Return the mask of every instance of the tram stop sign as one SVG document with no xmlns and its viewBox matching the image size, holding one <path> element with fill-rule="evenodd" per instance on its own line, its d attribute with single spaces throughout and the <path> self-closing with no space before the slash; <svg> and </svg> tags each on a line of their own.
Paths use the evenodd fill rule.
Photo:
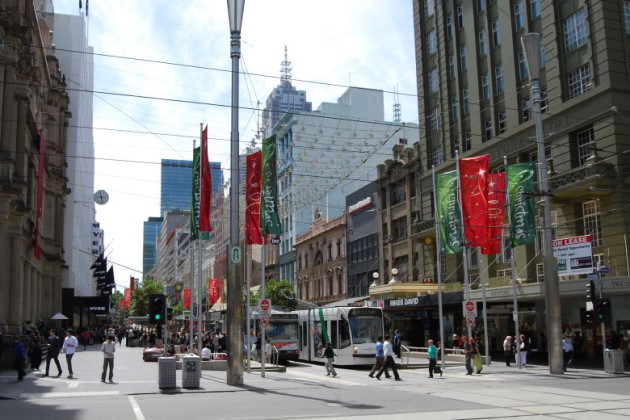
<svg viewBox="0 0 630 420">
<path fill-rule="evenodd" d="M 466 319 L 466 323 L 467 327 L 474 328 L 475 326 L 475 318 L 473 317 L 467 317 Z"/>
<path fill-rule="evenodd" d="M 477 316 L 477 307 L 476 302 L 472 301 L 464 301 L 463 304 L 463 313 L 464 317 L 468 318 L 469 317 L 473 317 L 473 318 Z"/>
<path fill-rule="evenodd" d="M 261 313 L 261 316 L 265 316 L 268 317 L 270 313 L 271 307 L 271 300 L 269 299 L 261 299 L 259 302 L 259 309 Z"/>
<path fill-rule="evenodd" d="M 265 316 L 261 316 L 260 319 L 260 326 L 263 328 L 267 329 L 269 326 L 269 317 Z"/>
</svg>

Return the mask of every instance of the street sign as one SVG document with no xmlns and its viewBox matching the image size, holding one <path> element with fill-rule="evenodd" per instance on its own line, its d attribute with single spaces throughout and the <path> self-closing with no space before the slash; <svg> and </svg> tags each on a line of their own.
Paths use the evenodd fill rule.
<svg viewBox="0 0 630 420">
<path fill-rule="evenodd" d="M 598 274 L 596 273 L 590 273 L 587 275 L 587 279 L 592 280 L 598 279 Z"/>
<path fill-rule="evenodd" d="M 475 318 L 473 317 L 467 317 L 466 320 L 466 325 L 471 328 L 474 328 L 475 326 Z"/>
<path fill-rule="evenodd" d="M 473 317 L 473 318 L 477 316 L 477 306 L 475 301 L 464 301 L 463 304 L 463 314 L 465 318 Z"/>
<path fill-rule="evenodd" d="M 260 319 L 260 326 L 265 329 L 269 327 L 269 317 L 267 316 L 261 316 Z"/>
<path fill-rule="evenodd" d="M 230 256 L 231 262 L 237 264 L 241 262 L 241 248 L 238 246 L 233 246 L 230 251 Z"/>
<path fill-rule="evenodd" d="M 276 245 L 281 243 L 281 238 L 277 236 L 270 238 L 270 244 L 272 244 Z"/>
<path fill-rule="evenodd" d="M 260 310 L 264 312 L 268 312 L 271 308 L 271 303 L 270 299 L 261 299 L 259 302 L 259 306 Z"/>
<path fill-rule="evenodd" d="M 610 273 L 610 267 L 606 266 L 600 266 L 599 271 L 601 273 Z"/>
</svg>

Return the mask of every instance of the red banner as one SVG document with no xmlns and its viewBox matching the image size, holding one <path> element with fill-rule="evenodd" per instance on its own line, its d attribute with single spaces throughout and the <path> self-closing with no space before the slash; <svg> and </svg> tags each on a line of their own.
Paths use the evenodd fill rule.
<svg viewBox="0 0 630 420">
<path fill-rule="evenodd" d="M 502 234 L 504 218 L 506 191 L 506 172 L 488 174 L 487 179 L 488 216 L 488 243 L 480 248 L 483 255 L 497 254 L 501 252 L 502 240 Z"/>
<path fill-rule="evenodd" d="M 129 288 L 125 288 L 124 291 L 124 298 L 119 301 L 119 307 L 122 308 L 129 308 L 131 305 L 131 289 Z"/>
<path fill-rule="evenodd" d="M 459 159 L 460 202 L 462 203 L 462 212 L 464 232 L 464 240 L 467 247 L 479 247 L 487 244 L 488 227 L 487 176 L 489 168 L 489 155 L 484 155 Z"/>
<path fill-rule="evenodd" d="M 219 280 L 217 279 L 212 278 L 208 279 L 208 290 L 209 294 L 208 298 L 209 304 L 215 304 L 219 298 Z"/>
<path fill-rule="evenodd" d="M 39 133 L 39 150 L 38 173 L 37 187 L 36 204 L 35 224 L 34 229 L 34 256 L 37 260 L 41 260 L 41 247 L 40 230 L 42 214 L 43 197 L 45 166 L 45 161 L 46 143 L 42 129 Z"/>
<path fill-rule="evenodd" d="M 261 160 L 262 153 L 259 151 L 254 153 L 247 155 L 246 200 L 246 221 L 245 225 L 246 237 L 246 244 L 250 245 L 255 244 L 262 244 L 263 240 L 261 230 L 261 219 L 260 215 L 261 199 L 261 179 L 262 175 Z"/>
<path fill-rule="evenodd" d="M 184 303 L 183 301 L 184 308 L 189 309 L 190 309 L 191 305 L 191 289 L 189 288 L 185 288 L 184 291 Z"/>
<path fill-rule="evenodd" d="M 200 203 L 199 228 L 199 232 L 212 232 L 211 221 L 212 182 L 208 156 L 207 137 L 207 126 L 202 130 L 201 147 L 201 180 Z"/>
</svg>

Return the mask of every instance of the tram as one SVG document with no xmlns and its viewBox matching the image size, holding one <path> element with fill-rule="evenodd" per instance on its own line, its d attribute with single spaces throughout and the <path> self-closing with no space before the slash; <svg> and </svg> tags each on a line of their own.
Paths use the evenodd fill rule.
<svg viewBox="0 0 630 420">
<path fill-rule="evenodd" d="M 334 364 L 342 366 L 374 365 L 375 344 L 378 337 L 384 335 L 383 313 L 381 308 L 355 307 L 329 307 L 294 311 L 298 318 L 299 328 L 299 359 L 303 361 L 321 363 L 326 343 L 330 342 L 336 356 Z"/>
</svg>

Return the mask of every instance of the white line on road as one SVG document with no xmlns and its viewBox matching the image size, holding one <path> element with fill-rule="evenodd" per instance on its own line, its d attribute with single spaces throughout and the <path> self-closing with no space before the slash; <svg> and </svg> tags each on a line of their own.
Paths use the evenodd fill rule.
<svg viewBox="0 0 630 420">
<path fill-rule="evenodd" d="M 119 391 L 97 391 L 93 392 L 57 392 L 35 393 L 24 393 L 20 394 L 20 398 L 46 398 L 50 399 L 55 398 L 83 397 L 90 397 L 97 396 L 95 397 L 105 396 L 120 395 Z"/>
<path fill-rule="evenodd" d="M 137 402 L 133 396 L 128 396 L 128 397 L 137 420 L 145 420 L 145 417 L 144 417 L 140 408 Z"/>
</svg>

